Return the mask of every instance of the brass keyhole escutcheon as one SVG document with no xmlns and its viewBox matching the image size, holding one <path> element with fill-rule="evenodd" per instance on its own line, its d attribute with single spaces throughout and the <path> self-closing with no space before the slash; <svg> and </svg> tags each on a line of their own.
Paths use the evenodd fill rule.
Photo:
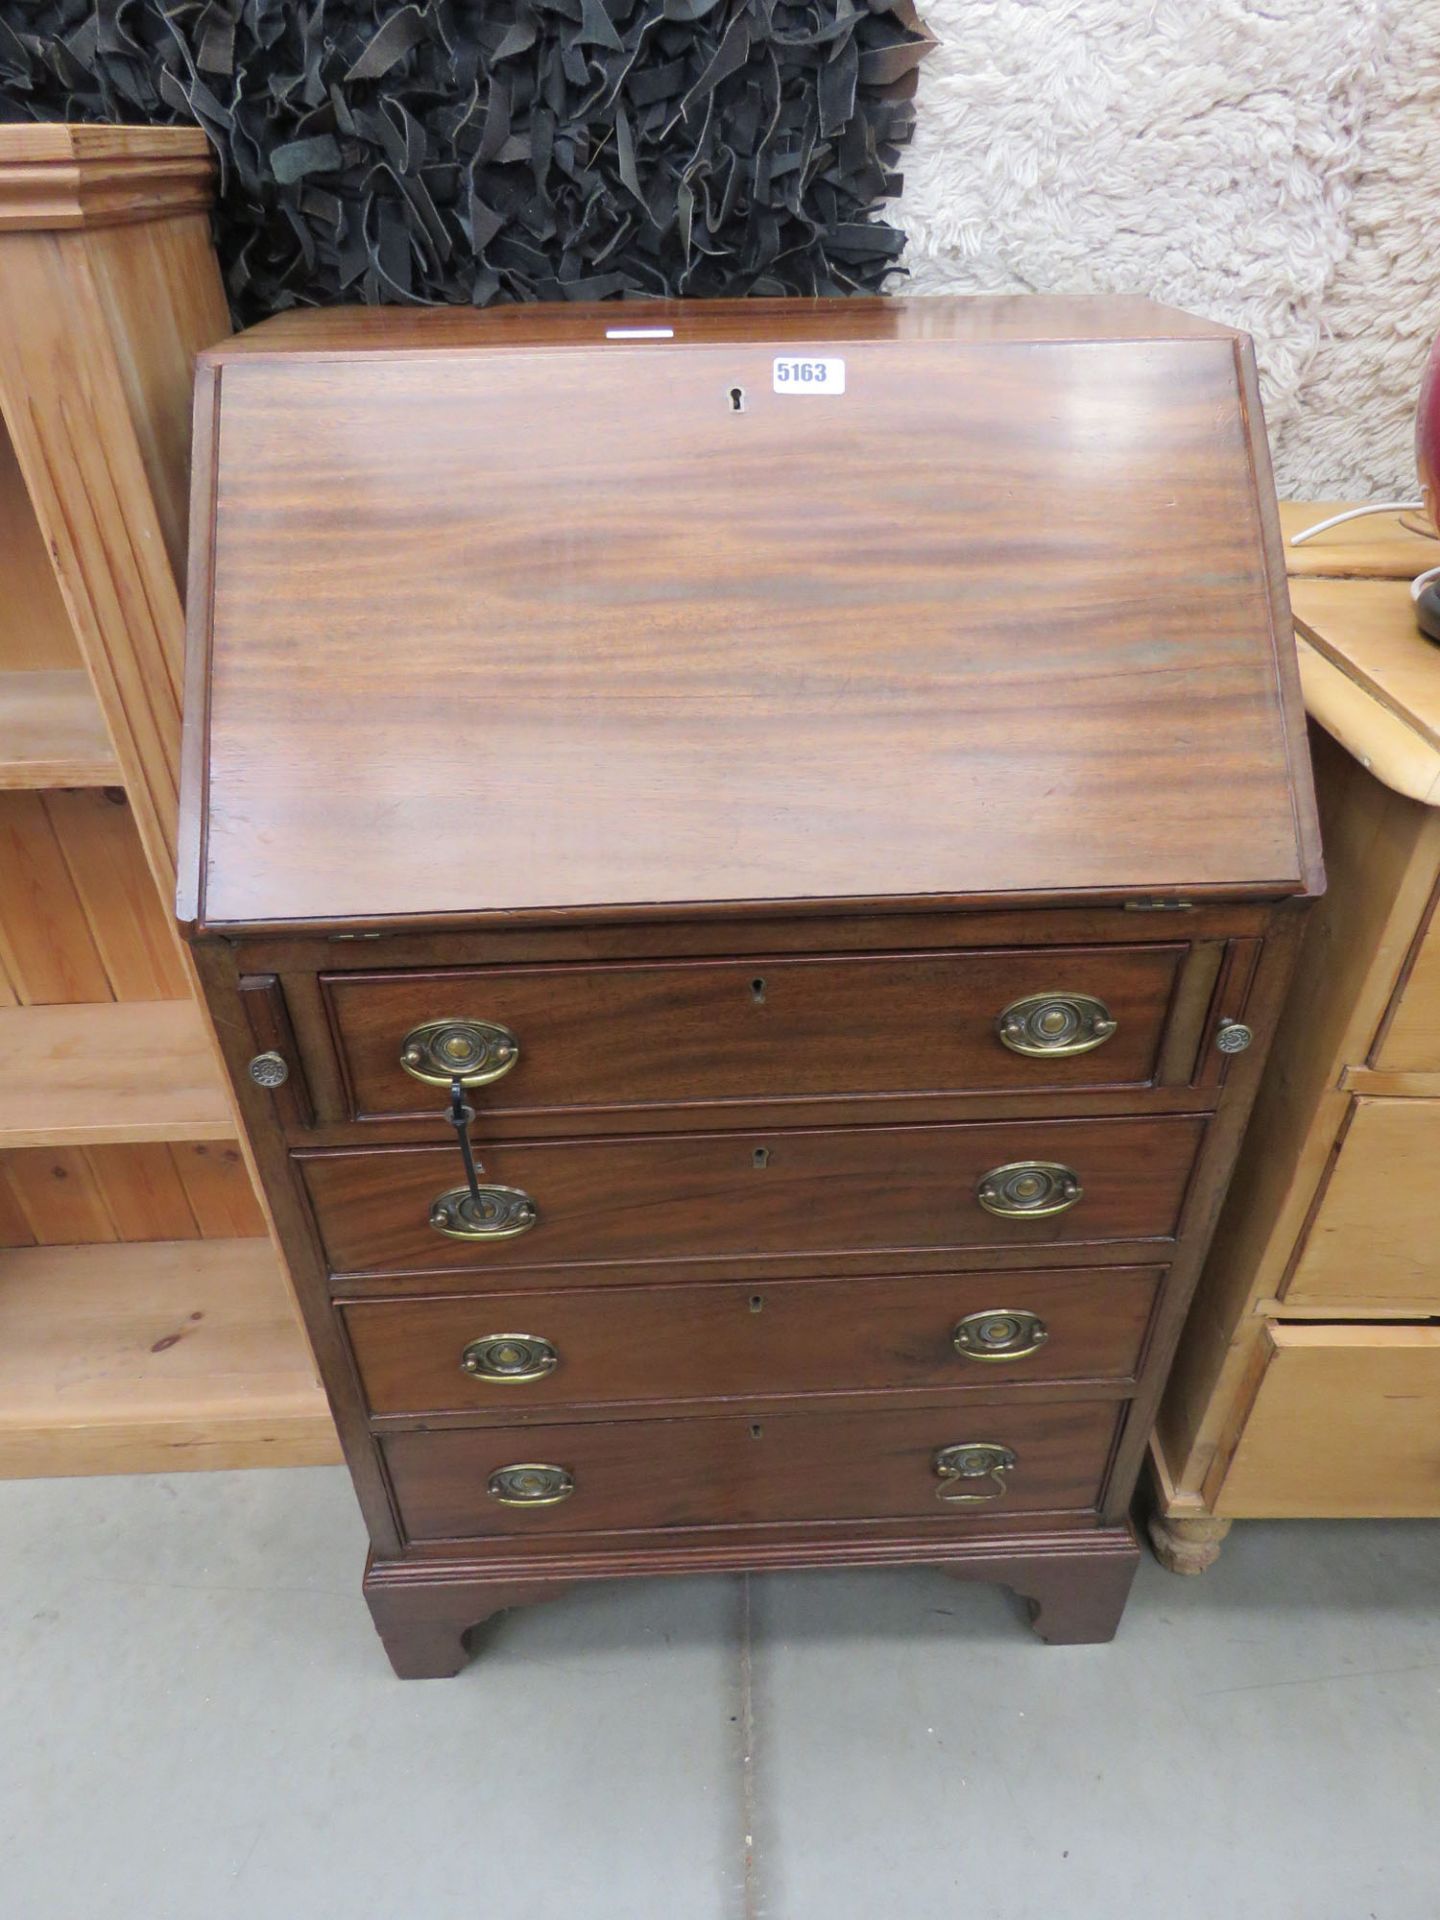
<svg viewBox="0 0 1440 1920">
<path fill-rule="evenodd" d="M 532 1508 L 553 1506 L 568 1498 L 575 1490 L 575 1479 L 568 1469 L 555 1464 L 522 1462 L 499 1468 L 489 1477 L 486 1493 L 499 1504 L 509 1507 Z"/>
<path fill-rule="evenodd" d="M 995 1167 L 982 1177 L 976 1190 L 978 1202 L 985 1210 L 998 1217 L 1016 1219 L 1053 1217 L 1070 1209 L 1083 1197 L 1083 1188 L 1075 1171 L 1061 1163 L 1024 1161 Z"/>
<path fill-rule="evenodd" d="M 454 1188 L 438 1196 L 430 1208 L 429 1224 L 436 1231 L 449 1238 L 472 1241 L 501 1241 L 516 1238 L 534 1227 L 538 1221 L 538 1211 L 532 1198 L 521 1190 L 499 1185 L 480 1185 L 473 1194 L 469 1187 Z"/>
<path fill-rule="evenodd" d="M 941 1483 L 936 1490 L 936 1497 L 952 1504 L 976 1504 L 1002 1499 L 1007 1491 L 1006 1475 L 1015 1468 L 1019 1460 L 1013 1450 L 1000 1443 L 958 1443 L 940 1448 L 933 1457 L 933 1467 Z M 986 1491 L 967 1490 L 966 1484 L 989 1480 L 993 1485 Z"/>
<path fill-rule="evenodd" d="M 498 1023 L 480 1020 L 448 1019 L 424 1022 L 407 1033 L 400 1047 L 400 1064 L 410 1076 L 428 1085 L 449 1087 L 454 1083 L 471 1088 L 490 1083 L 512 1070 L 519 1058 L 519 1042 L 512 1030 Z"/>
<path fill-rule="evenodd" d="M 970 1359 L 993 1362 L 1022 1358 L 1037 1352 L 1050 1337 L 1046 1325 L 1036 1314 L 1023 1310 L 998 1309 L 977 1311 L 962 1318 L 952 1330 L 952 1342 L 957 1352 Z"/>
<path fill-rule="evenodd" d="M 1089 994 L 1052 992 L 1027 995 L 1007 1006 L 996 1019 L 996 1033 L 1003 1044 L 1012 1051 L 1030 1057 L 1066 1057 L 1084 1054 L 1103 1044 L 1115 1033 L 1118 1024 L 1103 1001 Z"/>
<path fill-rule="evenodd" d="M 544 1338 L 524 1333 L 500 1333 L 486 1336 L 468 1343 L 462 1352 L 461 1369 L 474 1378 L 492 1383 L 523 1384 L 545 1378 L 559 1363 L 558 1351 Z"/>
</svg>

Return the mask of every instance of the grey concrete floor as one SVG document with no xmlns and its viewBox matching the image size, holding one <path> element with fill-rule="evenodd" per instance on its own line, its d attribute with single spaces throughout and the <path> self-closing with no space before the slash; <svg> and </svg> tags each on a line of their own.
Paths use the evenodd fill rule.
<svg viewBox="0 0 1440 1920">
<path fill-rule="evenodd" d="M 1436 1920 L 1440 1907 L 1440 1528 L 1418 1524 L 1240 1526 L 1214 1571 L 1185 1582 L 1146 1562 L 1118 1642 L 1107 1648 L 1047 1649 L 1029 1635 L 1007 1595 L 924 1571 L 658 1582 L 581 1589 L 554 1605 L 502 1618 L 458 1680 L 403 1684 L 392 1680 L 357 1593 L 363 1537 L 344 1475 L 323 1470 L 0 1484 L 0 1913 L 11 1920 L 868 1920 Z"/>
</svg>

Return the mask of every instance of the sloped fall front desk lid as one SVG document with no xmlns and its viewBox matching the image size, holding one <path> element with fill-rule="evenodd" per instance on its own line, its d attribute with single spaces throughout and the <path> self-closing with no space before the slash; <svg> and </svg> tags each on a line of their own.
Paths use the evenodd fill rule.
<svg viewBox="0 0 1440 1920">
<path fill-rule="evenodd" d="M 1303 723 L 1248 342 L 1228 331 L 1136 301 L 1035 299 L 635 304 L 420 314 L 358 310 L 283 316 L 204 356 L 198 390 L 180 915 L 209 928 L 592 913 L 612 917 L 876 902 L 916 908 L 1070 898 L 1274 897 L 1314 888 L 1320 876 Z"/>
</svg>

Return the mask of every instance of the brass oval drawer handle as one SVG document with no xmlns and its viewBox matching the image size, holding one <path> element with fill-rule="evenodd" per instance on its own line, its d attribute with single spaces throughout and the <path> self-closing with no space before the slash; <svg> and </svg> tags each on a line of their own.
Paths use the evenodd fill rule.
<svg viewBox="0 0 1440 1920">
<path fill-rule="evenodd" d="M 524 1333 L 502 1333 L 485 1336 L 468 1343 L 462 1352 L 461 1369 L 474 1378 L 497 1383 L 526 1383 L 544 1378 L 558 1366 L 559 1356 L 553 1345 L 542 1337 Z"/>
<path fill-rule="evenodd" d="M 939 1449 L 934 1456 L 933 1467 L 941 1483 L 936 1490 L 936 1497 L 953 1504 L 976 1504 L 1002 1499 L 1007 1491 L 1006 1475 L 1017 1466 L 1017 1456 L 1013 1450 L 997 1443 L 957 1443 Z M 986 1479 L 993 1483 L 992 1490 L 983 1492 L 965 1491 L 956 1482 L 973 1482 Z"/>
<path fill-rule="evenodd" d="M 456 1081 L 467 1088 L 487 1084 L 507 1074 L 519 1060 L 519 1042 L 512 1030 L 495 1022 L 459 1019 L 425 1021 L 407 1033 L 400 1047 L 400 1063 L 406 1072 L 424 1084 L 449 1087 Z"/>
<path fill-rule="evenodd" d="M 429 1224 L 436 1231 L 449 1238 L 471 1241 L 496 1241 L 514 1239 L 537 1225 L 538 1211 L 532 1198 L 521 1190 L 499 1185 L 478 1185 L 473 1194 L 469 1187 L 453 1188 L 437 1196 L 430 1209 Z"/>
<path fill-rule="evenodd" d="M 497 1469 L 490 1477 L 487 1486 L 488 1496 L 503 1506 L 528 1508 L 553 1506 L 570 1497 L 576 1489 L 573 1475 L 565 1467 L 544 1463 L 517 1463 Z"/>
<path fill-rule="evenodd" d="M 1047 1325 L 1036 1315 L 1026 1310 L 981 1310 L 965 1316 L 952 1329 L 952 1340 L 956 1351 L 968 1358 L 990 1362 L 1021 1358 L 1037 1352 L 1049 1338 Z"/>
<path fill-rule="evenodd" d="M 1078 1203 L 1084 1191 L 1074 1170 L 1060 1163 L 1022 1161 L 996 1167 L 983 1176 L 977 1187 L 977 1200 L 985 1210 L 998 1217 L 1020 1219 L 1049 1217 L 1065 1212 Z"/>
<path fill-rule="evenodd" d="M 1049 992 L 1025 996 L 1008 1005 L 995 1021 L 998 1037 L 1009 1050 L 1030 1057 L 1063 1057 L 1084 1054 L 1103 1044 L 1116 1032 L 1118 1024 L 1103 1001 L 1089 994 Z"/>
</svg>

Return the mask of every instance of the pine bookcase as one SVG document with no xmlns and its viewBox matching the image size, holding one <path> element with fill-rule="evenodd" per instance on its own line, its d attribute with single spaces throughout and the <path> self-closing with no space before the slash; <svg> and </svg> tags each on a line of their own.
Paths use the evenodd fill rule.
<svg viewBox="0 0 1440 1920">
<path fill-rule="evenodd" d="M 328 1412 L 173 918 L 192 357 L 231 330 L 208 222 L 214 181 L 206 140 L 196 129 L 0 125 L 0 1211 L 0 1476 L 119 1472 L 324 1462 L 340 1457 Z"/>
</svg>

